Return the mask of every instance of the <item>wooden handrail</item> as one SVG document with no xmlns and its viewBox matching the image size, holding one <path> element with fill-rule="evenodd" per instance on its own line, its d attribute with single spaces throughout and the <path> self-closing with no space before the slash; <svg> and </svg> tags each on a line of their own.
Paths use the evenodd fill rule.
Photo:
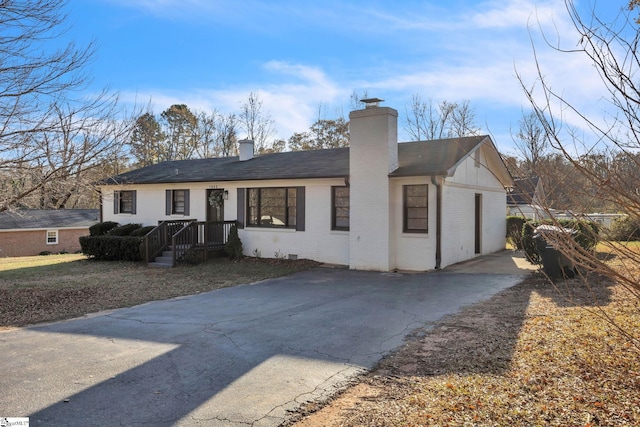
<svg viewBox="0 0 640 427">
<path fill-rule="evenodd" d="M 200 222 L 193 220 L 183 220 L 179 221 L 162 221 L 145 236 L 145 258 L 147 263 L 152 261 L 170 246 L 172 246 L 172 266 L 176 266 L 177 262 L 183 258 L 189 250 L 195 247 L 203 249 L 205 260 L 209 250 L 219 250 L 224 249 L 231 228 L 237 221 L 216 221 Z"/>
<path fill-rule="evenodd" d="M 168 247 L 168 222 L 164 221 L 159 224 L 148 233 L 145 236 L 145 261 L 149 263 L 164 250 Z"/>
<path fill-rule="evenodd" d="M 162 221 L 153 229 L 145 235 L 145 259 L 147 263 L 151 262 L 172 244 L 171 236 L 188 224 L 194 220 L 172 220 L 170 221 Z"/>
<path fill-rule="evenodd" d="M 172 236 L 172 266 L 176 265 L 178 260 L 183 258 L 190 249 L 194 246 L 197 241 L 195 234 L 197 231 L 197 224 L 194 220 L 186 225 Z"/>
</svg>

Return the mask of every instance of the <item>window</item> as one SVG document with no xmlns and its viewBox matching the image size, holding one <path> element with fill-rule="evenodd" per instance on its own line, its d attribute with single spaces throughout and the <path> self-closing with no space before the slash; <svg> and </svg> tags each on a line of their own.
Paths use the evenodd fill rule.
<svg viewBox="0 0 640 427">
<path fill-rule="evenodd" d="M 291 188 L 249 188 L 247 199 L 247 225 L 257 227 L 273 227 L 296 228 L 298 221 L 298 188 L 293 187 Z"/>
<path fill-rule="evenodd" d="M 349 230 L 350 204 L 350 191 L 349 187 L 344 186 L 342 187 L 332 187 L 332 230 Z"/>
<path fill-rule="evenodd" d="M 185 190 L 174 190 L 172 193 L 172 214 L 183 214 L 184 216 L 185 210 Z"/>
<path fill-rule="evenodd" d="M 404 197 L 403 208 L 404 212 L 403 214 L 403 232 L 427 233 L 428 229 L 428 185 L 405 185 L 403 188 L 403 199 Z"/>
<path fill-rule="evenodd" d="M 190 200 L 189 198 L 190 190 L 179 189 L 177 190 L 166 190 L 166 215 L 181 215 L 186 216 L 190 214 L 190 208 L 189 210 Z"/>
<path fill-rule="evenodd" d="M 58 244 L 58 230 L 48 230 L 46 233 L 46 243 L 47 245 L 51 245 Z"/>
<path fill-rule="evenodd" d="M 114 191 L 114 214 L 124 214 L 126 213 L 131 214 L 136 214 L 136 191 Z"/>
</svg>

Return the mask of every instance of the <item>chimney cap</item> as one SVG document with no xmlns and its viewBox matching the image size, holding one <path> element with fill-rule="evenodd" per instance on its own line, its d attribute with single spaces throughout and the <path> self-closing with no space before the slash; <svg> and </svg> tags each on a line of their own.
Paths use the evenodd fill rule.
<svg viewBox="0 0 640 427">
<path fill-rule="evenodd" d="M 362 99 L 359 101 L 365 103 L 365 108 L 373 108 L 378 107 L 379 103 L 384 101 L 384 100 L 377 98 L 365 98 L 367 99 Z"/>
</svg>

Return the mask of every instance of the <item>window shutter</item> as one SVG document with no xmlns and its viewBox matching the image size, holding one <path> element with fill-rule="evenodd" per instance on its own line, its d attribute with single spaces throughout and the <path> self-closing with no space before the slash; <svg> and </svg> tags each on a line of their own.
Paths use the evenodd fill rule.
<svg viewBox="0 0 640 427">
<path fill-rule="evenodd" d="M 135 190 L 133 191 L 132 192 L 132 214 L 136 214 L 137 198 L 137 191 Z"/>
<path fill-rule="evenodd" d="M 237 229 L 244 229 L 245 223 L 245 188 L 238 188 L 237 191 Z"/>
<path fill-rule="evenodd" d="M 172 190 L 166 190 L 166 200 L 165 207 L 166 205 L 165 213 L 167 216 L 171 215 L 172 209 Z"/>
<path fill-rule="evenodd" d="M 184 190 L 184 216 L 189 216 L 190 214 L 190 190 Z"/>
<path fill-rule="evenodd" d="M 296 231 L 305 231 L 305 187 L 297 187 L 296 196 Z"/>
<path fill-rule="evenodd" d="M 113 212 L 114 214 L 118 214 L 119 212 L 119 200 L 120 192 L 118 191 L 114 191 L 113 196 Z"/>
</svg>

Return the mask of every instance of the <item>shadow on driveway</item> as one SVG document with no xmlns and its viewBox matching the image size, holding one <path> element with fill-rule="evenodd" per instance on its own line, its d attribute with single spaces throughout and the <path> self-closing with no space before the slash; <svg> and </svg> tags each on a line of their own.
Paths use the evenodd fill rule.
<svg viewBox="0 0 640 427">
<path fill-rule="evenodd" d="M 47 425 L 155 425 L 230 425 L 276 426 L 285 420 L 289 412 L 304 403 L 327 397 L 401 345 L 410 332 L 458 311 L 463 307 L 487 299 L 521 281 L 530 272 L 520 270 L 515 274 L 475 272 L 468 264 L 466 271 L 454 268 L 438 272 L 414 274 L 360 272 L 337 269 L 316 269 L 277 279 L 123 309 L 69 321 L 0 333 L 0 353 L 4 371 L 0 404 L 9 416 L 29 416 L 32 426 Z M 488 258 L 499 264 L 509 254 L 501 253 L 503 257 Z"/>
</svg>

